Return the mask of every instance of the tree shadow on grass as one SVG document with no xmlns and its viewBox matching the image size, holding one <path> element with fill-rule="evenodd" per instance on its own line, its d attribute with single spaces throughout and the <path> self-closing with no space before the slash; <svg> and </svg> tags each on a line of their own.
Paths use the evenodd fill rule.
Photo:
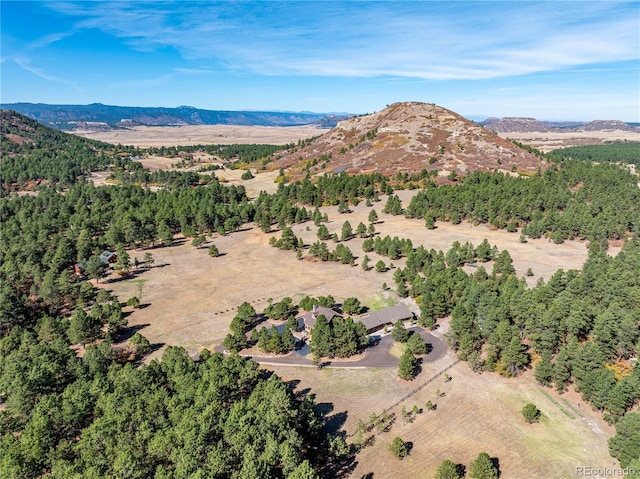
<svg viewBox="0 0 640 479">
<path fill-rule="evenodd" d="M 321 402 L 323 403 L 317 403 L 316 406 L 316 410 L 325 418 L 333 411 L 334 407 L 333 403 Z"/>
<path fill-rule="evenodd" d="M 325 422 L 324 427 L 328 434 L 337 434 L 345 423 L 346 423 L 348 415 L 347 411 L 343 411 L 345 412 L 340 412 L 326 416 L 325 417 Z"/>
<path fill-rule="evenodd" d="M 407 441 L 409 442 L 405 442 L 406 447 L 407 451 L 407 455 L 410 455 L 414 447 L 414 443 L 411 441 Z"/>
<path fill-rule="evenodd" d="M 146 324 L 141 324 L 133 326 L 130 326 L 121 331 L 115 338 L 116 342 L 125 342 L 131 339 L 134 334 L 150 325 L 149 323 L 144 323 Z"/>
<path fill-rule="evenodd" d="M 355 455 L 352 454 L 341 460 L 333 461 L 322 468 L 322 477 L 343 478 L 351 477 L 352 472 L 356 469 L 358 463 L 355 459 Z M 370 477 L 368 476 L 362 476 L 365 477 Z"/>
<path fill-rule="evenodd" d="M 301 381 L 298 379 L 294 379 L 292 380 L 286 381 L 287 386 L 293 391 L 295 391 L 296 387 L 300 384 Z"/>
<path fill-rule="evenodd" d="M 497 457 L 493 457 L 492 456 L 491 461 L 497 472 L 497 477 L 500 478 L 501 476 L 501 474 L 499 460 Z"/>
<path fill-rule="evenodd" d="M 296 392 L 296 397 L 299 398 L 304 398 L 308 396 L 310 397 L 311 388 L 305 388 L 301 390 Z"/>
</svg>

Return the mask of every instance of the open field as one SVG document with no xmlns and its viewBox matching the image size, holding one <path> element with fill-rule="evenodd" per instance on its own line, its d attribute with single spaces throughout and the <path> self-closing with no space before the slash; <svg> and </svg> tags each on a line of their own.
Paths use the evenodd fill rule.
<svg viewBox="0 0 640 479">
<path fill-rule="evenodd" d="M 330 130 L 317 128 L 313 126 L 275 127 L 224 125 L 190 125 L 188 126 L 139 126 L 131 128 L 106 131 L 74 130 L 75 135 L 116 144 L 131 145 L 139 147 L 149 147 L 208 144 L 231 144 L 235 143 L 246 144 L 258 143 L 269 144 L 285 144 L 320 135 Z M 583 131 L 519 132 L 500 133 L 501 137 L 516 140 L 546 152 L 558 148 L 573 146 L 591 145 L 614 141 L 640 141 L 640 132 L 615 130 L 616 131 Z"/>
<path fill-rule="evenodd" d="M 553 132 L 517 132 L 499 133 L 501 137 L 519 141 L 525 144 L 536 148 L 544 152 L 550 151 L 554 149 L 575 146 L 596 145 L 608 142 L 621 141 L 629 141 L 640 142 L 640 132 L 615 130 L 616 131 L 581 131 Z"/>
<path fill-rule="evenodd" d="M 245 187 L 247 194 L 250 198 L 256 198 L 262 190 L 268 193 L 274 193 L 277 189 L 277 183 L 273 182 L 278 175 L 278 171 L 263 172 L 256 174 L 253 179 L 247 180 L 242 180 L 241 177 L 245 170 L 235 169 L 220 169 L 209 173 L 216 175 L 221 182 L 226 185 L 241 185 Z M 170 165 L 177 160 L 159 157 L 152 157 L 152 158 L 140 160 L 144 167 L 153 171 L 161 169 L 170 170 Z M 109 183 L 110 171 L 96 171 L 91 173 L 90 179 L 95 186 L 103 186 Z M 201 165 L 194 166 L 196 167 L 175 169 L 175 171 L 197 170 Z M 28 194 L 28 192 L 22 194 Z"/>
<path fill-rule="evenodd" d="M 191 125 L 187 126 L 139 126 L 130 128 L 105 131 L 76 130 L 72 132 L 76 135 L 115 144 L 130 145 L 143 148 L 165 146 L 213 144 L 270 144 L 281 145 L 320 135 L 328 130 L 310 126 L 277 127 L 257 126 L 217 125 Z"/>
<path fill-rule="evenodd" d="M 425 364 L 414 382 L 399 381 L 395 369 L 324 369 L 283 366 L 268 366 L 300 391 L 312 394 L 333 429 L 344 428 L 348 434 L 354 434 L 358 420 L 388 409 L 397 416 L 391 431 L 375 437 L 375 443 L 358 454 L 349 478 L 432 478 L 441 460 L 448 459 L 468 465 L 482 450 L 499 459 L 503 478 L 549 479 L 575 477 L 576 466 L 612 466 L 606 440 L 614 432 L 573 393 L 557 396 L 555 392 L 539 387 L 529 373 L 513 380 L 493 374 L 475 374 L 450 351 L 443 357 Z M 156 265 L 131 279 L 100 283 L 124 300 L 138 295 L 144 307 L 132 311 L 128 321 L 154 344 L 182 345 L 191 352 L 222 343 L 238 305 L 247 300 L 260 312 L 273 300 L 288 296 L 299 302 L 303 295 L 332 295 L 339 301 L 354 295 L 374 309 L 397 299 L 392 291 L 382 292 L 383 282 L 393 287 L 393 272 L 362 271 L 362 239 L 353 239 L 345 243 L 357 257 L 355 267 L 296 259 L 294 252 L 278 250 L 268 245 L 269 237 L 281 235 L 279 231 L 267 234 L 252 226 L 224 237 L 213 235 L 201 249 L 195 249 L 188 239 L 177 239 L 175 246 L 151 249 Z M 378 234 L 410 238 L 414 244 L 446 251 L 453 241 L 479 243 L 486 237 L 491 244 L 510 251 L 518 276 L 531 267 L 536 276 L 527 279 L 531 286 L 541 277 L 547 279 L 558 269 L 580 268 L 588 254 L 585 243 L 570 241 L 557 245 L 543 238 L 520 244 L 518 232 L 494 231 L 483 225 L 437 223 L 436 230 L 427 230 L 421 220 L 383 214 L 384 198 L 373 206 L 381 219 L 375 226 Z M 219 170 L 214 173 L 233 184 L 243 184 L 252 198 L 262 190 L 275 191 L 275 172 L 258 174 L 254 180 L 240 181 L 241 170 Z M 363 202 L 347 214 L 339 214 L 336 207 L 320 208 L 329 215 L 328 231 L 340 234 L 343 222 L 348 220 L 354 230 L 360 221 L 366 224 L 370 209 Z M 413 444 L 411 455 L 401 462 L 393 458 L 385 447 L 396 435 Z M 541 424 L 526 425 L 519 410 L 528 402 L 534 402 L 544 414 Z M 412 423 L 404 424 L 400 416 L 401 408 L 423 407 L 431 399 L 438 409 L 417 415 Z M 317 240 L 317 228 L 310 221 L 291 228 L 308 245 Z M 216 244 L 223 256 L 212 258 L 206 254 L 210 241 Z M 405 206 L 416 191 L 397 191 Z M 438 374 L 449 367 L 453 380 L 447 383 Z M 380 258 L 389 266 L 389 259 L 368 252 L 372 266 Z M 445 319 L 435 334 L 441 338 L 448 326 Z M 130 251 L 132 257 L 142 258 L 144 251 Z M 148 359 L 162 356 L 162 346 Z M 403 267 L 404 258 L 393 262 Z M 446 394 L 437 399 L 437 390 Z M 336 244 L 327 242 L 331 250 Z"/>
<path fill-rule="evenodd" d="M 337 263 L 297 260 L 293 252 L 277 250 L 267 244 L 271 236 L 280 237 L 280 231 L 265 234 L 254 226 L 221 238 L 214 234 L 212 239 L 223 255 L 216 258 L 208 257 L 206 245 L 198 250 L 187 240 L 171 247 L 152 249 L 156 266 L 137 277 L 103 284 L 124 300 L 138 294 L 139 280 L 144 280 L 141 302 L 150 306 L 134 311 L 129 318 L 131 326 L 142 327 L 141 331 L 151 342 L 182 345 L 191 351 L 221 343 L 226 334 L 236 306 L 247 300 L 260 312 L 268 305 L 268 298 L 278 300 L 288 295 L 299 301 L 304 295 L 333 295 L 338 301 L 354 295 L 370 306 L 378 302 L 383 283 L 394 286 L 392 269 L 384 273 L 362 270 L 362 239 L 353 239 L 345 243 L 358 258 L 354 267 Z M 580 268 L 587 256 L 586 244 L 571 241 L 559 246 L 543 239 L 520 243 L 518 234 L 490 230 L 483 226 L 475 227 L 467 223 L 456 225 L 439 222 L 436 230 L 427 230 L 421 221 L 381 213 L 385 198 L 374 206 L 381 218 L 375 229 L 381 234 L 410 238 L 415 246 L 447 250 L 453 241 L 480 243 L 485 237 L 499 248 L 509 250 L 518 274 L 522 275 L 531 267 L 536 276 L 527 278 L 533 285 L 540 276 L 547 279 L 559 268 Z M 321 208 L 329 217 L 328 229 L 339 234 L 344 221 L 348 219 L 354 229 L 360 221 L 367 223 L 369 208 L 362 203 L 349 214 L 337 214 L 337 207 Z M 311 221 L 293 226 L 293 231 L 308 245 L 317 240 L 316 228 Z M 372 265 L 380 259 L 390 266 L 390 259 L 368 252 Z M 416 191 L 399 191 L 399 195 L 405 201 Z M 142 258 L 143 251 L 130 251 L 131 256 Z M 396 266 L 403 266 L 405 259 L 394 261 Z M 327 244 L 332 250 L 336 245 L 330 240 Z"/>
<path fill-rule="evenodd" d="M 502 478 L 561 479 L 576 477 L 576 466 L 612 467 L 612 459 L 608 453 L 606 440 L 614 431 L 574 394 L 558 396 L 553 390 L 540 388 L 529 373 L 515 379 L 507 379 L 494 374 L 474 374 L 465 363 L 458 363 L 446 372 L 453 378 L 446 383 L 441 375 L 391 410 L 390 406 L 427 381 L 440 369 L 451 363 L 451 356 L 427 366 L 411 384 L 396 379 L 394 371 L 384 370 L 365 371 L 270 368 L 286 380 L 294 380 L 298 390 L 310 392 L 328 415 L 329 421 L 344 422 L 348 433 L 353 434 L 359 418 L 366 422 L 371 413 L 380 414 L 385 407 L 397 416 L 391 431 L 375 436 L 375 444 L 357 454 L 355 467 L 350 478 L 433 478 L 439 464 L 445 459 L 468 465 L 481 451 L 498 458 Z M 402 461 L 393 458 L 385 447 L 396 435 L 413 444 L 411 454 Z M 533 402 L 543 413 L 542 422 L 530 425 L 524 422 L 520 410 L 527 402 Z M 416 415 L 414 422 L 405 424 L 400 413 L 403 406 L 409 411 L 416 405 L 423 408 L 429 400 L 437 405 L 437 409 Z M 445 396 L 437 398 L 438 390 Z"/>
</svg>

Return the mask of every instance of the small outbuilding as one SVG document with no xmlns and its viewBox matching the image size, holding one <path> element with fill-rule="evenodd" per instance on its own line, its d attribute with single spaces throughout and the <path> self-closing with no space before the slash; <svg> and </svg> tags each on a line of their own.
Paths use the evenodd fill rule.
<svg viewBox="0 0 640 479">
<path fill-rule="evenodd" d="M 100 260 L 101 260 L 103 264 L 108 265 L 117 261 L 117 256 L 115 252 L 104 250 L 100 255 Z"/>
</svg>

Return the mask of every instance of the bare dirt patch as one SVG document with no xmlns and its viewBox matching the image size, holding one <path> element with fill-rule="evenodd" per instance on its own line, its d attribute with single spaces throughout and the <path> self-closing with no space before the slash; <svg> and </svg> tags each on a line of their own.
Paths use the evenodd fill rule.
<svg viewBox="0 0 640 479">
<path fill-rule="evenodd" d="M 165 126 L 161 127 L 145 126 L 105 131 L 74 130 L 73 134 L 114 144 L 130 145 L 144 148 L 149 147 L 209 144 L 269 144 L 282 145 L 320 135 L 328 130 L 310 126 L 278 127 L 253 126 L 218 125 L 192 125 L 188 126 Z"/>
</svg>

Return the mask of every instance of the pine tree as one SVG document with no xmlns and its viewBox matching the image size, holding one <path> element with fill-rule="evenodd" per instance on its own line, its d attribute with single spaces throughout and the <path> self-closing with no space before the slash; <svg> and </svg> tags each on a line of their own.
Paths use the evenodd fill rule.
<svg viewBox="0 0 640 479">
<path fill-rule="evenodd" d="M 392 336 L 395 341 L 402 343 L 406 343 L 409 338 L 409 332 L 406 328 L 402 320 L 398 320 L 394 325 L 392 332 Z"/>
<path fill-rule="evenodd" d="M 506 371 L 508 375 L 515 376 L 519 374 L 520 370 L 528 364 L 530 359 L 527 352 L 527 348 L 520 340 L 518 336 L 513 336 L 503 353 L 501 358 L 504 363 Z"/>
<path fill-rule="evenodd" d="M 499 474 L 497 469 L 489 455 L 485 452 L 481 452 L 475 460 L 470 463 L 469 468 L 469 476 L 474 479 L 497 479 Z"/>
<path fill-rule="evenodd" d="M 460 474 L 459 467 L 455 463 L 449 460 L 444 460 L 439 466 L 436 472 L 435 479 L 459 479 L 463 476 Z"/>
<path fill-rule="evenodd" d="M 403 354 L 401 358 L 398 371 L 398 375 L 401 379 L 408 380 L 413 380 L 415 376 L 416 370 L 416 360 L 414 354 L 408 347 Z"/>
<path fill-rule="evenodd" d="M 534 373 L 536 380 L 541 384 L 545 386 L 550 386 L 553 380 L 553 372 L 554 374 L 553 364 L 551 361 L 551 353 L 548 351 L 544 351 L 540 360 L 537 364 Z"/>
</svg>

